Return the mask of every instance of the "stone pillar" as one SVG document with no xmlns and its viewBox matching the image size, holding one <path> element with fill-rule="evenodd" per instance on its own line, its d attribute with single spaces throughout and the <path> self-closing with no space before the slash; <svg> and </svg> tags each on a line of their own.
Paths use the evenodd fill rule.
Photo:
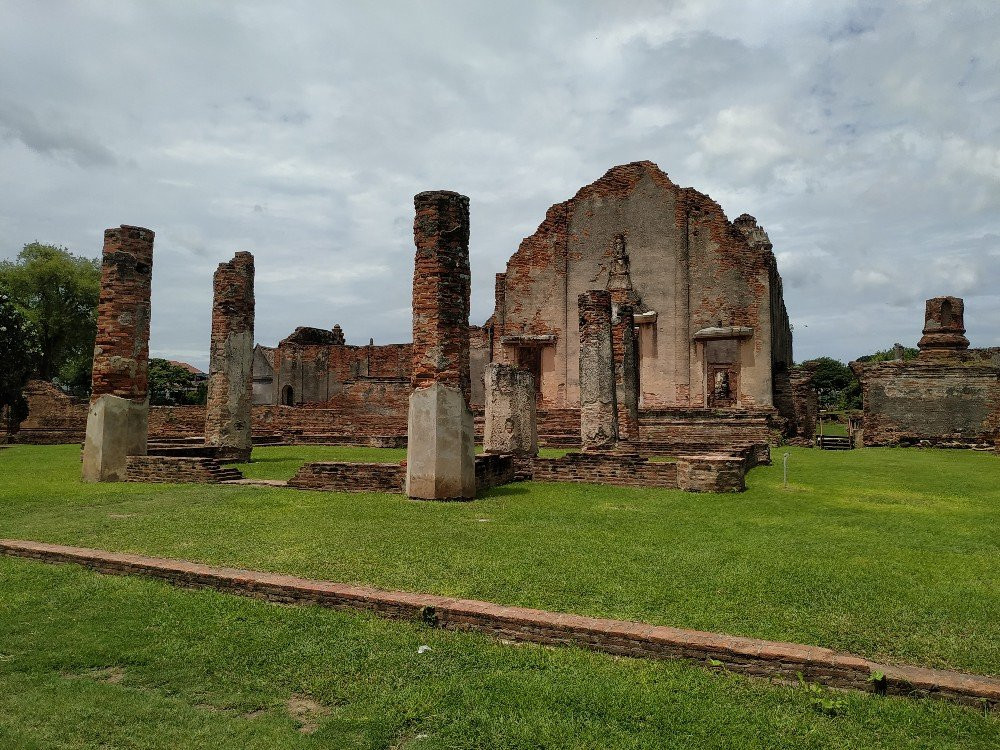
<svg viewBox="0 0 1000 750">
<path fill-rule="evenodd" d="M 485 402 L 484 449 L 485 453 L 510 454 L 520 457 L 532 457 L 538 455 L 536 398 L 534 376 L 528 371 L 505 364 L 495 363 L 487 365 L 485 372 Z"/>
<path fill-rule="evenodd" d="M 618 448 L 632 450 L 639 439 L 638 379 L 637 371 L 635 326 L 633 309 L 630 305 L 620 304 L 615 306 L 612 321 L 612 335 L 618 428 Z"/>
<path fill-rule="evenodd" d="M 413 389 L 409 400 L 406 492 L 409 497 L 423 499 L 472 499 L 475 495 L 474 439 L 472 413 L 470 409 L 469 320 L 471 283 L 469 261 L 469 201 L 467 197 L 448 191 L 431 191 L 415 195 L 414 237 L 416 250 L 413 284 L 413 367 L 411 382 Z"/>
<path fill-rule="evenodd" d="M 250 252 L 238 252 L 231 261 L 219 265 L 213 277 L 213 300 L 209 374 L 206 409 L 205 441 L 207 446 L 215 448 L 217 458 L 229 461 L 249 461 L 252 447 L 251 429 L 252 373 L 254 338 L 254 258 Z"/>
<path fill-rule="evenodd" d="M 614 366 L 612 347 L 611 304 L 611 294 L 605 290 L 590 290 L 580 294 L 578 298 L 580 341 L 579 366 L 579 381 L 581 404 L 581 439 L 583 450 L 609 450 L 615 447 L 618 437 Z"/>
<path fill-rule="evenodd" d="M 922 337 L 918 343 L 921 354 L 945 353 L 969 348 L 969 340 L 965 337 L 964 316 L 964 301 L 959 298 L 947 296 L 933 298 L 926 301 L 925 312 L 925 324 Z"/>
<path fill-rule="evenodd" d="M 122 481 L 125 477 L 126 455 L 145 455 L 148 420 L 148 372 L 151 282 L 154 232 L 144 228 L 123 225 L 105 231 L 95 347 L 92 375 L 92 392 L 84 445 L 82 474 L 84 481 Z"/>
</svg>

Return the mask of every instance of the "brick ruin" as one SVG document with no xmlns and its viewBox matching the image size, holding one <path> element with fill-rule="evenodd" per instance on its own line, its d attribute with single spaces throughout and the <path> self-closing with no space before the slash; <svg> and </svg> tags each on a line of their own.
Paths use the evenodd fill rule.
<svg viewBox="0 0 1000 750">
<path fill-rule="evenodd" d="M 766 409 L 773 408 L 774 373 L 791 364 L 791 333 L 783 302 L 781 282 L 767 233 L 747 214 L 730 223 L 716 202 L 692 189 L 678 187 L 651 161 L 617 166 L 569 200 L 551 207 L 535 234 L 525 239 L 497 279 L 495 313 L 489 324 L 496 359 L 532 369 L 539 383 L 540 407 L 574 407 L 579 401 L 579 334 L 576 301 L 579 294 L 602 286 L 614 295 L 616 306 L 631 305 L 637 330 L 638 407 L 648 409 L 678 407 Z"/>
<path fill-rule="evenodd" d="M 205 445 L 214 449 L 218 459 L 249 461 L 252 446 L 251 427 L 252 373 L 254 346 L 254 258 L 249 252 L 238 252 L 230 262 L 220 264 L 214 275 L 209 377 L 206 403 Z"/>
<path fill-rule="evenodd" d="M 471 294 L 471 275 L 469 265 L 469 199 L 463 195 L 447 191 L 430 191 L 415 196 L 414 240 L 416 247 L 413 281 L 413 364 L 409 405 L 406 495 L 422 499 L 469 499 L 475 496 L 475 483 L 473 417 L 470 406 L 471 390 L 468 325 Z"/>
<path fill-rule="evenodd" d="M 771 244 L 765 231 L 747 214 L 730 223 L 714 201 L 692 189 L 678 187 L 651 161 L 617 166 L 569 200 L 551 207 L 535 234 L 525 239 L 496 280 L 494 313 L 482 327 L 468 326 L 468 199 L 448 192 L 420 194 L 415 204 L 414 344 L 349 346 L 341 329 L 298 328 L 275 347 L 255 346 L 252 352 L 252 409 L 223 396 L 244 372 L 225 374 L 225 338 L 252 329 L 252 279 L 243 298 L 237 258 L 219 270 L 214 311 L 212 391 L 209 407 L 159 407 L 152 410 L 151 434 L 160 440 L 191 440 L 200 418 L 207 445 L 245 456 L 250 421 L 254 440 L 342 444 L 404 445 L 413 412 L 411 391 L 459 392 L 477 430 L 487 430 L 483 411 L 488 397 L 484 376 L 488 365 L 506 365 L 526 372 L 533 381 L 537 444 L 657 455 L 741 454 L 772 438 L 781 413 L 792 435 L 808 410 L 808 383 L 791 370 L 791 334 Z M 461 489 L 418 490 L 423 494 L 469 496 L 465 427 L 457 437 Z M 599 347 L 594 348 L 586 328 L 590 310 L 578 307 L 581 294 L 600 297 Z M 24 434 L 47 438 L 44 426 L 29 419 Z M 64 425 L 74 406 L 52 407 Z M 593 372 L 596 397 L 588 391 L 586 372 Z M 228 361 L 243 364 L 243 349 Z M 411 480 L 420 462 L 409 460 Z M 453 254 L 464 243 L 465 261 Z"/>
<path fill-rule="evenodd" d="M 969 349 L 969 343 L 965 336 L 963 300 L 953 297 L 938 297 L 926 301 L 924 333 L 918 344 L 920 352 L 916 359 L 875 362 L 852 362 L 850 366 L 861 382 L 863 398 L 863 430 L 861 440 L 867 446 L 903 445 L 987 449 L 997 448 L 1000 435 L 1000 348 Z"/>
<path fill-rule="evenodd" d="M 148 373 L 151 287 L 154 233 L 145 228 L 122 225 L 105 231 L 102 258 L 101 285 L 97 317 L 97 333 L 92 373 L 92 389 L 84 442 L 82 475 L 85 481 L 117 481 L 125 478 L 127 456 L 140 456 L 146 454 L 148 408 Z"/>
</svg>

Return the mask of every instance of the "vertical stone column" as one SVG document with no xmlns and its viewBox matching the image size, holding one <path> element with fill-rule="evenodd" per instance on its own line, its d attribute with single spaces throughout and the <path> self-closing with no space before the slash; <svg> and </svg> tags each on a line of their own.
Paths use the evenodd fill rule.
<svg viewBox="0 0 1000 750">
<path fill-rule="evenodd" d="M 468 326 L 471 285 L 469 261 L 469 201 L 467 197 L 448 191 L 431 191 L 415 195 L 414 237 L 416 249 L 413 283 L 413 369 L 411 379 L 412 391 L 409 402 L 406 492 L 408 496 L 421 499 L 472 499 L 475 495 L 474 437 L 470 400 L 469 333 Z"/>
<path fill-rule="evenodd" d="M 537 418 L 534 376 L 528 371 L 505 364 L 495 363 L 487 365 L 485 372 L 485 402 L 484 449 L 485 453 L 510 454 L 520 457 L 532 457 L 537 455 Z"/>
<path fill-rule="evenodd" d="M 618 429 L 618 448 L 632 450 L 639 439 L 638 379 L 637 371 L 635 326 L 633 309 L 630 305 L 620 304 L 615 307 L 612 322 L 612 343 L 613 349 Z"/>
<path fill-rule="evenodd" d="M 92 390 L 83 455 L 83 481 L 119 481 L 125 478 L 126 455 L 145 455 L 148 420 L 148 370 L 151 284 L 154 232 L 144 228 L 123 225 L 105 231 L 102 261 L 102 273 L 97 320 L 97 332 L 92 374 Z"/>
<path fill-rule="evenodd" d="M 584 450 L 609 450 L 614 448 L 618 438 L 614 364 L 612 348 L 611 295 L 607 290 L 590 290 L 580 294 L 578 298 L 580 339 L 579 376 L 581 407 L 581 442 Z"/>
<path fill-rule="evenodd" d="M 229 461 L 248 461 L 252 447 L 251 429 L 252 373 L 254 338 L 254 258 L 250 252 L 238 252 L 231 261 L 219 265 L 213 277 L 213 300 L 209 374 L 206 409 L 205 441 L 207 446 L 214 447 L 218 458 Z"/>
</svg>

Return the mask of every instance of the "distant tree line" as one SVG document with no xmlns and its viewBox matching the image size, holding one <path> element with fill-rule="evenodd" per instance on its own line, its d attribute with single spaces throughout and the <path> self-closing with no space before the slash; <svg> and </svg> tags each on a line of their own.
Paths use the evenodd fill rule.
<svg viewBox="0 0 1000 750">
<path fill-rule="evenodd" d="M 101 275 L 100 260 L 75 255 L 64 247 L 33 242 L 24 246 L 14 261 L 0 261 L 0 419 L 8 432 L 27 416 L 27 407 L 23 397 L 23 389 L 29 379 L 36 378 L 52 382 L 71 395 L 88 397 L 97 328 L 97 312 Z M 152 359 L 150 369 L 150 397 L 153 404 L 177 404 L 204 403 L 206 388 L 202 378 L 165 360 Z"/>
</svg>

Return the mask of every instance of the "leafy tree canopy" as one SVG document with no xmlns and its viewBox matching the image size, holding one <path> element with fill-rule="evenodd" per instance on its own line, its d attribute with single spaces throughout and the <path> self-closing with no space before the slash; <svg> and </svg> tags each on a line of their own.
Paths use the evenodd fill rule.
<svg viewBox="0 0 1000 750">
<path fill-rule="evenodd" d="M 15 261 L 0 261 L 0 293 L 5 293 L 35 331 L 39 350 L 34 375 L 46 380 L 58 379 L 61 384 L 83 390 L 88 389 L 96 330 L 96 317 L 101 275 L 99 260 L 76 256 L 64 248 L 35 242 L 24 246 Z"/>
<path fill-rule="evenodd" d="M 860 362 L 871 362 L 890 361 L 898 359 L 895 347 L 892 348 L 861 356 L 856 359 Z M 910 360 L 916 358 L 919 353 L 919 349 L 915 347 L 902 347 L 902 360 Z"/>
<path fill-rule="evenodd" d="M 830 357 L 821 357 L 803 363 L 811 368 L 813 372 L 813 381 L 817 390 L 821 407 L 827 409 L 838 409 L 843 410 L 861 408 L 861 400 L 860 385 L 849 367 L 842 362 Z"/>
<path fill-rule="evenodd" d="M 192 372 L 165 359 L 151 358 L 149 362 L 149 382 L 150 404 L 155 405 L 168 405 L 201 404 L 205 403 L 207 385 Z"/>
<path fill-rule="evenodd" d="M 0 374 L 0 415 L 5 423 L 5 428 L 9 432 L 22 422 L 28 413 L 27 404 L 23 396 L 23 389 L 34 369 L 39 352 L 35 335 L 29 323 L 7 295 L 0 293 Z"/>
</svg>

